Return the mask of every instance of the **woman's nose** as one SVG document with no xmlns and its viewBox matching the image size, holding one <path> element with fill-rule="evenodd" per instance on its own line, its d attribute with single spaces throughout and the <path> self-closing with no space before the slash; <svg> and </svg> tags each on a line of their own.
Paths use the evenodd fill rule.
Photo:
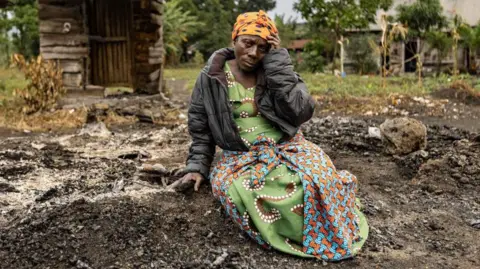
<svg viewBox="0 0 480 269">
<path fill-rule="evenodd" d="M 256 57 L 257 55 L 258 49 L 257 45 L 255 45 L 251 47 L 248 52 L 248 56 L 252 57 Z"/>
</svg>

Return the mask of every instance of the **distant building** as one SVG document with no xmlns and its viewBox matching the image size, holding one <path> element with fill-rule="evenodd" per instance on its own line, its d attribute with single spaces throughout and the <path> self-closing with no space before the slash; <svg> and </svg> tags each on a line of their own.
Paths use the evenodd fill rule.
<svg viewBox="0 0 480 269">
<path fill-rule="evenodd" d="M 388 67 L 393 73 L 416 72 L 416 60 L 411 58 L 419 51 L 419 40 L 410 40 L 406 42 L 399 42 L 392 45 L 391 53 L 388 59 Z M 468 24 L 472 26 L 476 26 L 480 20 L 480 0 L 440 0 L 444 10 L 444 14 L 447 18 L 452 19 L 457 14 Z M 460 68 L 466 68 L 470 63 L 470 58 L 467 50 L 459 46 L 458 50 L 454 56 L 453 52 L 442 59 L 442 68 L 447 69 L 452 68 L 455 56 Z M 435 70 L 438 60 L 438 54 L 435 50 L 431 50 L 425 42 L 421 54 L 423 62 L 423 71 L 430 72 Z M 353 30 L 348 32 L 348 37 L 369 33 L 378 36 L 378 43 L 380 39 L 381 28 L 379 23 L 375 23 L 370 25 L 368 29 Z M 377 22 L 379 22 L 382 15 L 386 14 L 391 16 L 395 16 L 397 6 L 403 4 L 411 4 L 417 0 L 395 0 L 392 8 L 386 12 L 382 11 L 377 11 Z M 305 39 L 292 41 L 288 49 L 297 53 L 302 52 L 304 47 L 310 40 Z M 345 64 L 347 71 L 351 71 L 352 62 L 346 54 Z M 378 63 L 379 67 L 383 61 L 379 55 Z M 475 65 L 480 66 L 480 61 Z"/>
<path fill-rule="evenodd" d="M 408 40 L 410 41 L 397 43 L 392 46 L 392 52 L 390 56 L 389 63 L 390 68 L 393 68 L 393 73 L 412 72 L 416 72 L 416 59 L 411 60 L 415 53 L 419 53 L 419 40 Z M 480 0 L 440 0 L 444 10 L 444 15 L 449 19 L 453 19 L 454 15 L 459 15 L 466 23 L 472 26 L 476 26 L 480 20 Z M 458 50 L 455 54 L 452 52 L 442 59 L 442 68 L 447 69 L 452 68 L 455 56 L 460 68 L 468 66 L 470 58 L 467 50 L 459 46 Z M 421 54 L 423 65 L 423 71 L 428 72 L 435 70 L 438 60 L 438 52 L 435 50 L 431 50 L 426 42 L 424 42 Z M 379 22 L 382 15 L 385 14 L 392 16 L 397 14 L 396 10 L 397 6 L 404 4 L 412 4 L 417 0 L 394 0 L 394 4 L 388 12 L 382 11 L 377 11 L 377 22 Z M 379 23 L 370 25 L 368 32 L 377 33 L 382 32 Z"/>
</svg>

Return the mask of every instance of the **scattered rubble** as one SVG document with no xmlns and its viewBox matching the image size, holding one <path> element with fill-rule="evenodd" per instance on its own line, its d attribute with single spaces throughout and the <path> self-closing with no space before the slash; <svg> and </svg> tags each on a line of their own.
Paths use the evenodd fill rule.
<svg viewBox="0 0 480 269">
<path fill-rule="evenodd" d="M 0 141 L 0 257 L 0 268 L 289 268 L 313 268 L 325 265 L 334 268 L 370 268 L 374 267 L 405 268 L 433 267 L 444 268 L 476 268 L 480 263 L 478 255 L 479 244 L 477 239 L 480 204 L 479 163 L 480 151 L 478 134 L 440 124 L 427 124 L 427 144 L 425 148 L 402 156 L 385 155 L 385 146 L 377 136 L 384 118 L 336 117 L 314 118 L 301 128 L 306 138 L 322 147 L 339 169 L 347 169 L 356 175 L 359 181 L 359 197 L 364 205 L 371 232 L 365 247 L 357 258 L 337 263 L 323 263 L 317 260 L 298 258 L 263 249 L 240 232 L 233 222 L 227 219 L 219 204 L 213 197 L 209 185 L 204 185 L 198 193 L 191 192 L 183 194 L 167 191 L 165 187 L 180 176 L 190 141 L 186 125 L 165 126 L 137 123 L 131 126 L 109 128 L 110 136 L 81 135 L 81 131 L 71 134 L 9 138 Z M 149 176 L 141 176 L 139 166 L 150 171 Z"/>
</svg>

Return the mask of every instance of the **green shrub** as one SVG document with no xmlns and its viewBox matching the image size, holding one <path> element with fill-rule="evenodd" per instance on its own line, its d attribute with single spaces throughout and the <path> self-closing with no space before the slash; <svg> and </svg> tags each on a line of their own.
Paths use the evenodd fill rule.
<svg viewBox="0 0 480 269">
<path fill-rule="evenodd" d="M 205 64 L 205 62 L 203 54 L 199 51 L 195 51 L 195 55 L 194 56 L 193 61 L 195 64 L 196 65 L 200 66 Z"/>
<path fill-rule="evenodd" d="M 356 73 L 361 74 L 365 74 L 376 73 L 379 67 L 378 67 L 374 52 L 370 44 L 374 38 L 373 36 L 369 35 L 363 35 L 359 36 L 355 36 L 349 39 L 350 41 L 349 45 L 346 48 L 348 58 L 352 60 L 353 66 Z"/>
<path fill-rule="evenodd" d="M 303 60 L 301 64 L 300 69 L 304 69 L 313 72 L 323 72 L 325 64 L 325 59 L 323 54 L 326 46 L 325 41 L 321 40 L 312 40 L 305 45 L 304 51 L 302 55 Z"/>
</svg>

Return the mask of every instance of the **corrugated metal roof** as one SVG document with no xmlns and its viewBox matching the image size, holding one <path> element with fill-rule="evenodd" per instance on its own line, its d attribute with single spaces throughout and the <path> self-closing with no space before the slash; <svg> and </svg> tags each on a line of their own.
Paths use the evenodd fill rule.
<svg viewBox="0 0 480 269">
<path fill-rule="evenodd" d="M 286 47 L 289 49 L 303 49 L 306 44 L 310 41 L 312 40 L 308 39 L 302 39 L 300 40 L 294 40 Z"/>
</svg>

